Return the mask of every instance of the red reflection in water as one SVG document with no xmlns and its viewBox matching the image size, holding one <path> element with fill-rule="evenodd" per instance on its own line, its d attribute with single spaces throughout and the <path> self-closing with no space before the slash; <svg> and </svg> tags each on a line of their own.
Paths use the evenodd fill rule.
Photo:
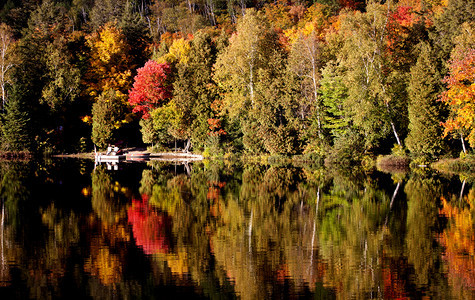
<svg viewBox="0 0 475 300">
<path fill-rule="evenodd" d="M 410 299 L 409 294 L 407 290 L 408 286 L 406 279 L 410 276 L 409 265 L 405 259 L 399 258 L 383 257 L 383 265 L 382 272 L 384 283 L 384 299 Z"/>
<path fill-rule="evenodd" d="M 166 253 L 170 247 L 167 238 L 167 233 L 170 226 L 170 218 L 164 213 L 158 212 L 156 211 L 148 205 L 148 195 L 142 195 L 142 200 L 132 200 L 132 204 L 128 209 L 128 218 L 129 222 L 132 226 L 133 233 L 137 245 L 141 247 L 146 254 Z"/>
</svg>

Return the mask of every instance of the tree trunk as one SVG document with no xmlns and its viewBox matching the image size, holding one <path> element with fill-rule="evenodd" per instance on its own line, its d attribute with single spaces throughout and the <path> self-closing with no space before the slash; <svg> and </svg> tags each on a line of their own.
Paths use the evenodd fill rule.
<svg viewBox="0 0 475 300">
<path fill-rule="evenodd" d="M 244 0 L 241 0 L 240 3 L 242 16 L 246 15 L 245 14 L 246 6 L 246 4 Z"/>
<path fill-rule="evenodd" d="M 460 137 L 461 141 L 464 154 L 466 154 L 466 149 L 464 139 L 462 133 L 460 133 Z"/>
<path fill-rule="evenodd" d="M 191 140 L 192 139 L 188 138 L 185 145 L 184 152 L 187 153 L 188 153 L 191 146 Z"/>
<path fill-rule="evenodd" d="M 309 57 L 312 65 L 312 75 L 311 77 L 313 85 L 313 89 L 314 99 L 316 107 L 317 112 L 317 116 L 318 134 L 319 138 L 322 138 L 321 128 L 320 107 L 318 100 L 318 82 L 317 84 L 318 69 L 317 62 L 315 58 L 317 55 L 317 49 L 314 47 L 317 47 L 315 41 L 312 39 L 310 39 L 312 45 L 308 45 L 309 40 L 306 45 L 308 52 Z"/>
<path fill-rule="evenodd" d="M 5 101 L 6 103 L 5 91 L 4 84 L 1 84 L 2 94 L 2 110 L 6 109 L 5 108 Z"/>
<path fill-rule="evenodd" d="M 392 120 L 390 111 L 389 102 L 387 101 L 385 101 L 385 103 L 390 120 L 391 127 L 393 131 L 393 133 L 396 139 L 398 145 L 400 146 L 402 145 L 396 130 L 396 128 L 393 121 Z"/>
<path fill-rule="evenodd" d="M 253 75 L 253 67 L 252 60 L 249 64 L 250 71 L 249 80 L 249 86 L 251 102 L 252 106 L 254 106 L 254 92 Z"/>
<path fill-rule="evenodd" d="M 391 122 L 391 126 L 396 139 L 399 146 L 401 146 L 401 142 L 397 133 L 394 123 L 391 120 L 390 124 Z"/>
<path fill-rule="evenodd" d="M 397 194 L 400 187 L 401 182 L 398 182 L 396 187 L 393 193 L 390 203 L 390 209 L 392 208 L 394 200 L 395 200 Z"/>
<path fill-rule="evenodd" d="M 0 272 L 0 276 L 2 280 L 6 280 L 4 279 L 9 275 L 8 272 L 8 265 L 4 247 L 5 245 L 5 235 L 4 237 L 5 231 L 5 226 L 4 228 L 5 220 L 5 208 L 4 201 L 2 198 L 2 202 L 1 223 L 0 227 L 1 233 L 1 237 L 0 241 L 1 245 L 0 256 L 1 261 Z"/>
<path fill-rule="evenodd" d="M 251 209 L 251 213 L 250 218 L 248 230 L 248 240 L 249 254 L 253 253 L 252 252 L 252 248 L 251 246 L 252 240 L 252 229 L 253 223 L 252 225 L 253 217 L 253 209 Z"/>
</svg>

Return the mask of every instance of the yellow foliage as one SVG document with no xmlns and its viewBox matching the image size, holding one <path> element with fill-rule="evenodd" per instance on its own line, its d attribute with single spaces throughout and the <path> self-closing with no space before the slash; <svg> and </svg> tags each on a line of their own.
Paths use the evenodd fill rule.
<svg viewBox="0 0 475 300">
<path fill-rule="evenodd" d="M 171 45 L 167 54 L 157 59 L 157 63 L 167 63 L 171 64 L 176 63 L 187 64 L 189 60 L 189 54 L 191 49 L 190 42 L 184 39 L 185 38 L 181 38 L 173 41 L 172 45 Z"/>
<path fill-rule="evenodd" d="M 81 118 L 81 120 L 85 123 L 91 124 L 92 122 L 92 117 L 88 115 Z"/>
<path fill-rule="evenodd" d="M 471 48 L 470 44 L 464 46 L 460 42 L 461 47 L 457 47 L 452 54 L 452 60 L 449 68 L 451 73 L 444 79 L 448 86 L 448 90 L 443 93 L 441 98 L 448 106 L 452 113 L 452 117 L 443 124 L 445 128 L 444 135 L 458 129 L 465 129 L 469 131 L 469 142 L 471 146 L 475 146 L 475 126 L 473 122 L 475 115 L 475 105 L 473 101 L 473 96 L 475 93 L 475 50 Z M 473 35 L 469 38 L 473 38 Z"/>
<path fill-rule="evenodd" d="M 125 42 L 119 29 L 112 23 L 108 23 L 97 33 L 87 37 L 87 42 L 89 47 L 93 49 L 96 58 L 105 63 L 109 63 L 113 55 L 121 54 L 128 48 Z"/>
<path fill-rule="evenodd" d="M 91 49 L 90 61 L 90 67 L 85 77 L 87 87 L 89 87 L 87 92 L 91 97 L 96 97 L 106 91 L 111 90 L 115 90 L 118 98 L 125 103 L 127 102 L 127 92 L 131 85 L 132 74 L 130 68 L 130 60 L 128 56 L 129 48 L 125 38 L 120 29 L 118 29 L 114 23 L 108 23 L 102 27 L 99 31 L 93 33 L 86 37 L 86 45 Z"/>
<path fill-rule="evenodd" d="M 300 20 L 299 24 L 290 29 L 284 31 L 284 35 L 288 38 L 291 45 L 297 41 L 300 36 L 308 37 L 312 34 L 316 33 L 318 37 L 323 38 L 325 34 L 325 30 L 330 26 L 329 21 L 323 13 L 323 5 L 317 3 L 308 8 L 305 17 Z"/>
<path fill-rule="evenodd" d="M 291 27 L 294 23 L 294 19 L 298 19 L 305 9 L 302 5 L 297 5 L 291 6 L 285 1 L 280 0 L 273 3 L 266 4 L 264 8 L 265 15 L 273 27 L 285 30 L 286 29 Z"/>
<path fill-rule="evenodd" d="M 177 210 L 182 204 L 182 200 L 179 189 L 175 187 L 169 188 L 158 186 L 154 186 L 152 198 L 150 200 L 151 205 L 159 208 L 168 213 L 169 215 L 173 216 Z"/>
</svg>

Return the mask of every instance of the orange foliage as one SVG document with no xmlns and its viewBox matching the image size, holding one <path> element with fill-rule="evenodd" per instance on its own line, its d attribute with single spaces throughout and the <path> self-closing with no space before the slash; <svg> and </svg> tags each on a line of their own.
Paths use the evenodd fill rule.
<svg viewBox="0 0 475 300">
<path fill-rule="evenodd" d="M 428 8 L 433 12 L 439 12 L 441 11 L 443 7 L 447 6 L 448 2 L 448 0 L 423 0 L 425 1 L 419 0 L 398 0 L 398 4 L 402 6 L 409 6 L 413 7 L 415 11 L 421 12 L 428 9 Z"/>
<path fill-rule="evenodd" d="M 291 277 L 291 275 L 289 271 L 288 265 L 284 263 L 280 267 L 276 272 L 276 281 L 281 284 L 285 284 L 285 280 Z"/>
<path fill-rule="evenodd" d="M 395 21 L 402 26 L 407 27 L 409 27 L 413 25 L 417 19 L 417 15 L 413 12 L 413 7 L 409 6 L 399 6 L 395 12 L 391 15 L 391 19 Z"/>
<path fill-rule="evenodd" d="M 208 121 L 208 123 L 210 131 L 208 134 L 211 136 L 217 136 L 224 135 L 227 133 L 221 127 L 221 119 L 216 119 L 210 118 L 206 121 Z"/>
<path fill-rule="evenodd" d="M 207 199 L 214 201 L 211 205 L 210 209 L 210 213 L 211 215 L 216 217 L 220 215 L 221 215 L 223 207 L 222 207 L 220 202 L 219 199 L 221 194 L 221 190 L 226 184 L 226 182 L 212 181 L 208 181 L 208 188 Z"/>
<path fill-rule="evenodd" d="M 282 30 L 290 28 L 298 22 L 303 16 L 305 11 L 305 7 L 301 5 L 296 5 L 294 6 L 288 5 L 288 3 L 282 0 L 272 3 L 266 4 L 264 8 L 264 12 L 271 25 L 274 29 L 278 29 Z"/>
<path fill-rule="evenodd" d="M 413 7 L 409 6 L 399 6 L 395 11 L 391 13 L 390 17 L 386 27 L 387 27 L 388 36 L 387 41 L 387 47 L 389 54 L 396 55 L 398 60 L 405 60 L 404 55 L 399 56 L 398 53 L 403 53 L 405 39 L 409 38 L 410 33 L 410 29 L 419 21 L 419 16 L 415 12 Z"/>
<path fill-rule="evenodd" d="M 185 35 L 181 32 L 176 32 L 172 33 L 167 31 L 161 35 L 161 43 L 165 43 L 169 48 L 172 45 L 175 40 L 183 39 L 188 40 L 192 40 L 194 35 L 190 34 Z"/>
<path fill-rule="evenodd" d="M 443 125 L 445 128 L 444 135 L 459 129 L 466 129 L 470 131 L 470 136 L 469 141 L 472 147 L 475 146 L 475 127 L 473 123 L 475 116 L 475 49 L 458 50 L 458 53 L 454 56 L 458 58 L 452 60 L 449 67 L 450 75 L 446 77 L 444 81 L 447 85 L 447 90 L 441 95 L 441 101 L 448 105 L 453 115 Z"/>
<path fill-rule="evenodd" d="M 323 41 L 324 40 L 328 30 L 331 26 L 330 19 L 325 16 L 324 9 L 325 8 L 322 4 L 316 3 L 306 10 L 305 16 L 300 19 L 298 25 L 284 31 L 285 40 L 284 37 L 280 39 L 282 46 L 286 48 L 290 48 L 289 46 L 297 41 L 301 37 L 307 37 L 312 35 Z"/>
</svg>

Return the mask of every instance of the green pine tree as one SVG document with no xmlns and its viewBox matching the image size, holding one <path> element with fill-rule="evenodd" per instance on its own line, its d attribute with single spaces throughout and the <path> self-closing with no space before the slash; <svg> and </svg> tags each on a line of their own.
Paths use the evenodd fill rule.
<svg viewBox="0 0 475 300">
<path fill-rule="evenodd" d="M 425 155 L 433 157 L 440 153 L 442 149 L 442 126 L 440 126 L 441 116 L 441 108 L 440 104 L 437 100 L 441 89 L 441 77 L 435 66 L 436 66 L 431 54 L 431 47 L 425 43 L 421 43 L 418 48 L 420 54 L 415 65 L 411 69 L 411 75 L 409 85 L 409 102 L 408 106 L 409 122 L 409 133 L 406 139 L 406 145 L 411 152 L 417 155 Z"/>
<path fill-rule="evenodd" d="M 348 118 L 345 118 L 344 102 L 347 96 L 347 89 L 344 84 L 341 76 L 338 72 L 337 67 L 334 63 L 330 62 L 322 72 L 322 79 L 320 83 L 321 85 L 319 92 L 325 109 L 325 113 L 323 125 L 324 128 L 329 130 L 333 138 L 344 135 L 343 134 L 348 130 L 350 122 Z"/>
<path fill-rule="evenodd" d="M 177 76 L 174 85 L 174 100 L 178 109 L 183 113 L 182 125 L 187 131 L 186 138 L 191 138 L 194 149 L 203 149 L 209 137 L 208 132 L 208 119 L 213 117 L 211 106 L 212 102 L 217 98 L 217 90 L 214 82 L 212 78 L 212 67 L 215 61 L 216 55 L 216 50 L 212 42 L 209 34 L 202 32 L 198 32 L 195 36 L 191 43 L 191 48 L 188 63 L 179 63 L 177 66 Z"/>
<path fill-rule="evenodd" d="M 25 105 L 22 105 L 18 91 L 14 91 L 5 107 L 5 113 L 2 117 L 2 126 L 1 130 L 2 138 L 2 148 L 7 151 L 14 151 L 12 152 L 32 150 L 31 149 L 32 144 L 30 118 L 28 112 L 24 110 Z"/>
<path fill-rule="evenodd" d="M 92 112 L 92 140 L 94 144 L 101 148 L 105 148 L 109 144 L 113 142 L 114 138 L 114 134 L 120 122 L 123 108 L 120 100 L 117 96 L 115 91 L 112 89 L 101 94 L 93 105 Z"/>
</svg>

